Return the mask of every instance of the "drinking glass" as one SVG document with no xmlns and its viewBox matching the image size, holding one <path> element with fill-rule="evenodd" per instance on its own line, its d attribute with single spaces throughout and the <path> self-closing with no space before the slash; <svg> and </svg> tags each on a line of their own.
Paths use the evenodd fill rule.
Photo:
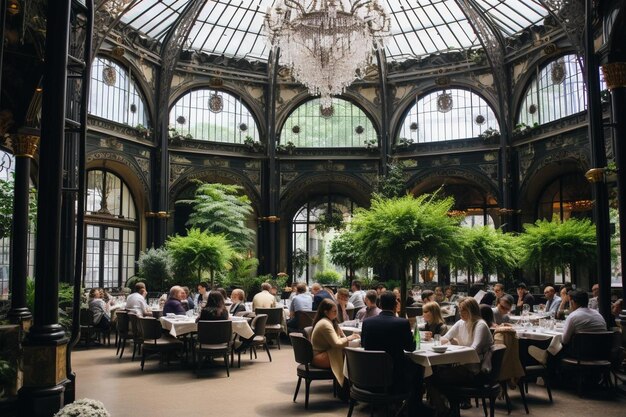
<svg viewBox="0 0 626 417">
<path fill-rule="evenodd" d="M 356 318 L 355 321 L 355 326 L 357 329 L 360 328 L 360 319 Z"/>
<path fill-rule="evenodd" d="M 440 338 L 441 338 L 440 334 L 435 334 L 433 337 L 433 344 L 434 346 L 438 346 L 442 343 L 440 343 Z"/>
<path fill-rule="evenodd" d="M 530 305 L 527 304 L 523 304 L 523 313 L 528 314 L 530 311 Z"/>
</svg>

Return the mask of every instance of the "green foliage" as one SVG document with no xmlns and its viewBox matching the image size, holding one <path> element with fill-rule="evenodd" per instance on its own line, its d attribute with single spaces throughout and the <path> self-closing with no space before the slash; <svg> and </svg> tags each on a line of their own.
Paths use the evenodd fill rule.
<svg viewBox="0 0 626 417">
<path fill-rule="evenodd" d="M 292 255 L 293 273 L 298 279 L 304 272 L 309 263 L 308 252 L 301 249 L 302 248 L 297 248 Z"/>
<path fill-rule="evenodd" d="M 388 166 L 388 171 L 386 175 L 382 177 L 379 177 L 376 186 L 376 194 L 382 197 L 391 198 L 401 197 L 405 195 L 407 191 L 404 176 L 404 170 L 405 166 L 402 161 L 392 161 Z"/>
<path fill-rule="evenodd" d="M 320 215 L 317 222 L 315 226 L 316 230 L 322 234 L 326 233 L 332 229 L 339 230 L 343 229 L 345 226 L 343 220 L 343 214 L 333 211 L 332 213 L 325 213 Z"/>
<path fill-rule="evenodd" d="M 0 359 L 0 389 L 3 385 L 12 383 L 15 380 L 17 372 L 16 367 L 10 362 L 6 360 Z"/>
<path fill-rule="evenodd" d="M 341 279 L 341 275 L 333 270 L 326 270 L 324 271 L 320 271 L 316 273 L 314 277 L 314 281 L 318 282 L 318 283 L 323 285 L 332 284 L 338 283 Z"/>
<path fill-rule="evenodd" d="M 257 270 L 259 263 L 258 258 L 245 258 L 238 256 L 233 256 L 230 260 L 231 267 L 227 272 L 224 284 L 232 286 L 237 286 L 243 289 L 248 295 L 248 291 L 255 285 L 255 281 L 252 278 L 256 277 Z"/>
<path fill-rule="evenodd" d="M 453 260 L 455 266 L 484 274 L 503 273 L 511 274 L 518 265 L 521 253 L 516 237 L 510 234 L 506 234 L 501 231 L 487 226 L 482 227 L 466 228 L 464 227 L 459 230 L 462 247 L 461 256 Z"/>
<path fill-rule="evenodd" d="M 351 230 L 347 230 L 339 236 L 334 239 L 331 243 L 329 254 L 330 254 L 330 259 L 333 264 L 343 267 L 349 270 L 352 277 L 354 270 L 364 266 L 365 263 L 357 250 Z"/>
<path fill-rule="evenodd" d="M 166 243 L 166 247 L 169 253 L 172 258 L 175 271 L 184 275 L 176 277 L 178 283 L 182 279 L 189 279 L 195 276 L 195 283 L 200 282 L 203 278 L 206 272 L 211 272 L 211 283 L 213 286 L 213 272 L 224 269 L 230 266 L 228 261 L 233 257 L 233 251 L 228 240 L 222 235 L 213 235 L 196 228 L 188 229 L 188 236 L 170 236 Z"/>
<path fill-rule="evenodd" d="M 151 248 L 141 252 L 137 261 L 138 272 L 136 278 L 130 277 L 126 284 L 127 287 L 133 288 L 135 283 L 141 281 L 146 282 L 147 287 L 154 290 L 159 289 L 164 289 L 170 286 L 173 277 L 172 266 L 173 262 L 169 253 L 165 248 L 159 248 L 157 249 Z"/>
<path fill-rule="evenodd" d="M 14 172 L 10 180 L 0 180 L 0 238 L 7 237 L 11 235 L 13 220 L 14 190 Z M 37 191 L 33 188 L 29 188 L 29 226 L 31 230 L 35 230 L 37 213 Z"/>
<path fill-rule="evenodd" d="M 592 264 L 596 257 L 596 235 L 595 226 L 587 219 L 570 219 L 562 222 L 555 216 L 552 221 L 544 220 L 539 220 L 532 224 L 524 224 L 524 233 L 519 236 L 522 252 L 521 262 L 528 266 L 555 269 L 569 267 L 581 263 Z"/>
<path fill-rule="evenodd" d="M 234 185 L 219 184 L 209 184 L 201 183 L 196 191 L 194 200 L 181 202 L 193 204 L 193 212 L 188 220 L 187 224 L 215 234 L 223 234 L 229 241 L 233 249 L 244 251 L 250 248 L 254 241 L 255 231 L 246 226 L 246 219 L 254 212 L 247 196 L 241 194 L 242 187 Z"/>
</svg>

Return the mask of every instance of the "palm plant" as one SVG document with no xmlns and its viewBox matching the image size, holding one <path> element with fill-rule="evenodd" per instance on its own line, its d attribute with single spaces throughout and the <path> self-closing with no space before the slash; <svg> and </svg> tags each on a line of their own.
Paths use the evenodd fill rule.
<svg viewBox="0 0 626 417">
<path fill-rule="evenodd" d="M 250 248 L 254 241 L 255 231 L 246 226 L 246 219 L 254 212 L 247 196 L 241 194 L 242 187 L 234 185 L 201 183 L 197 189 L 193 200 L 183 200 L 182 203 L 188 203 L 193 205 L 193 211 L 186 225 L 216 234 L 223 234 L 229 241 L 233 249 L 244 251 Z"/>
<path fill-rule="evenodd" d="M 187 236 L 170 236 L 166 242 L 166 247 L 173 261 L 174 270 L 183 277 L 177 276 L 178 280 L 195 276 L 196 283 L 201 281 L 205 272 L 210 272 L 211 286 L 214 282 L 214 272 L 226 268 L 230 265 L 229 261 L 234 254 L 229 242 L 224 235 L 220 235 L 210 234 L 197 228 L 193 228 L 188 230 Z"/>
<path fill-rule="evenodd" d="M 359 209 L 351 224 L 356 249 L 372 264 L 394 264 L 400 266 L 402 313 L 404 312 L 407 295 L 406 271 L 412 259 L 435 256 L 441 260 L 449 260 L 459 250 L 458 237 L 458 219 L 446 215 L 453 205 L 452 197 L 441 199 L 435 194 L 425 194 L 416 198 L 409 196 L 387 199 L 375 196 L 370 209 Z"/>
<path fill-rule="evenodd" d="M 546 268 L 553 272 L 557 267 L 564 273 L 565 268 L 574 266 L 582 262 L 589 264 L 593 263 L 596 257 L 596 229 L 589 219 L 576 219 L 572 218 L 562 222 L 556 215 L 552 221 L 544 220 L 538 220 L 533 224 L 524 224 L 524 233 L 519 236 L 522 252 L 521 262 L 530 267 Z"/>
</svg>

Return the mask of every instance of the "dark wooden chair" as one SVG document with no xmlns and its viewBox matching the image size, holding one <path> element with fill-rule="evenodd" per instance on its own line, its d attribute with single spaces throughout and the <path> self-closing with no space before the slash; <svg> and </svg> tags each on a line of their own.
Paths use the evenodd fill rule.
<svg viewBox="0 0 626 417">
<path fill-rule="evenodd" d="M 275 339 L 279 350 L 281 349 L 280 342 L 280 336 L 283 330 L 282 329 L 283 319 L 284 315 L 282 307 L 278 307 L 274 308 L 257 308 L 255 311 L 256 314 L 263 314 L 267 315 L 267 320 L 265 328 L 265 334 L 268 339 Z"/>
<path fill-rule="evenodd" d="M 308 409 L 310 385 L 313 380 L 334 380 L 334 375 L 330 369 L 317 368 L 311 364 L 313 357 L 313 349 L 310 341 L 300 333 L 291 333 L 289 336 L 292 343 L 295 360 L 298 364 L 297 371 L 298 380 L 294 394 L 293 401 L 296 402 L 302 379 L 305 379 L 305 409 Z M 336 395 L 336 385 L 333 381 L 333 394 Z"/>
<path fill-rule="evenodd" d="M 546 350 L 550 343 L 551 339 L 547 338 L 544 340 L 535 340 L 520 338 L 519 343 L 519 355 L 525 375 L 519 381 L 524 387 L 525 394 L 528 394 L 528 386 L 529 382 L 534 381 L 540 376 L 544 381 L 550 402 L 553 402 L 550 376 L 546 366 L 536 361 L 533 357 L 528 354 L 528 347 L 532 345 L 544 350 Z"/>
<path fill-rule="evenodd" d="M 143 343 L 142 329 L 139 323 L 139 317 L 135 313 L 129 312 L 128 314 L 131 332 L 133 340 L 133 351 L 131 361 L 134 361 L 136 354 L 141 354 L 142 347 Z"/>
<path fill-rule="evenodd" d="M 94 343 L 97 339 L 97 332 L 94 323 L 94 316 L 92 311 L 88 309 L 81 309 L 79 313 L 80 325 L 80 337 L 84 342 L 86 346 Z"/>
<path fill-rule="evenodd" d="M 127 341 L 133 337 L 130 331 L 130 324 L 128 312 L 124 311 L 119 311 L 116 313 L 117 331 L 117 346 L 116 355 L 119 354 L 119 358 L 122 358 Z"/>
<path fill-rule="evenodd" d="M 614 336 L 614 332 L 610 331 L 603 332 L 580 332 L 574 334 L 565 354 L 561 361 L 561 368 L 563 372 L 573 372 L 577 378 L 578 394 L 582 398 L 582 386 L 584 378 L 590 375 L 599 374 L 603 376 L 603 383 L 612 388 L 613 386 L 610 373 L 611 371 L 611 354 L 613 346 Z"/>
<path fill-rule="evenodd" d="M 305 327 L 312 326 L 316 315 L 316 311 L 308 311 L 300 310 L 295 313 L 297 320 L 298 325 L 297 329 L 300 333 Z"/>
<path fill-rule="evenodd" d="M 223 358 L 226 368 L 227 376 L 230 376 L 229 370 L 230 366 L 229 361 L 229 357 L 232 347 L 232 322 L 229 320 L 219 320 L 209 321 L 202 320 L 198 322 L 197 340 L 194 349 L 194 359 L 197 364 L 197 375 L 202 366 L 202 358 L 220 356 Z"/>
<path fill-rule="evenodd" d="M 254 334 L 252 342 L 250 346 L 250 357 L 251 361 L 253 352 L 256 360 L 257 356 L 257 347 L 263 347 L 267 353 L 270 363 L 272 360 L 271 354 L 267 345 L 266 330 L 266 325 L 268 318 L 268 316 L 264 314 L 259 314 L 257 313 L 251 324 Z M 240 366 L 240 359 L 241 351 L 238 354 L 238 366 Z"/>
<path fill-rule="evenodd" d="M 409 396 L 409 391 L 403 392 L 392 392 L 393 381 L 393 361 L 390 355 L 383 351 L 368 351 L 356 348 L 345 348 L 345 356 L 347 363 L 348 374 L 351 383 L 350 390 L 350 404 L 347 416 L 351 417 L 353 412 L 354 407 L 357 401 L 371 404 L 373 414 L 375 405 L 386 405 L 387 415 L 389 415 L 389 405 L 395 403 L 403 402 L 407 400 Z"/>
<path fill-rule="evenodd" d="M 163 334 L 161 323 L 157 319 L 150 317 L 144 317 L 142 318 L 138 318 L 139 325 L 143 336 L 142 357 L 141 362 L 141 369 L 143 372 L 146 357 L 151 353 L 158 354 L 161 362 L 162 362 L 164 352 L 166 355 L 167 364 L 170 365 L 170 356 L 172 352 L 181 351 L 184 344 L 179 340 L 169 335 Z"/>
<path fill-rule="evenodd" d="M 407 318 L 412 318 L 423 315 L 423 309 L 424 308 L 415 306 L 416 307 L 410 306 L 406 308 L 406 312 Z"/>
</svg>

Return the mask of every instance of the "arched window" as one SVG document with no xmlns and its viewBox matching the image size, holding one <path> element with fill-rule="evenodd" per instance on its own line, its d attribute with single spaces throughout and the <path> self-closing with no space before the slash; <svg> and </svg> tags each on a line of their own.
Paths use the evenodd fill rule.
<svg viewBox="0 0 626 417">
<path fill-rule="evenodd" d="M 530 83 L 520 107 L 518 122 L 532 127 L 535 123 L 544 124 L 585 110 L 587 105 L 586 93 L 582 74 L 577 56 L 572 54 L 563 56 L 551 62 L 542 68 L 537 70 L 537 75 Z"/>
<path fill-rule="evenodd" d="M 378 146 L 377 132 L 368 116 L 357 106 L 348 101 L 338 98 L 333 98 L 331 107 L 327 109 L 322 109 L 320 99 L 310 100 L 296 108 L 287 119 L 280 134 L 280 144 L 285 145 L 290 141 L 297 147 L 312 147 L 316 148 L 333 147 L 349 147 Z"/>
<path fill-rule="evenodd" d="M 483 98 L 470 90 L 462 89 L 445 89 L 432 92 L 420 98 L 416 97 L 416 102 L 408 111 L 400 127 L 396 141 L 396 144 L 434 142 L 477 137 L 489 129 L 500 130 L 498 121 L 493 110 Z"/>
<path fill-rule="evenodd" d="M 85 220 L 86 234 L 85 267 L 84 284 L 85 288 L 101 287 L 110 288 L 123 286 L 126 280 L 135 273 L 135 261 L 137 249 L 138 224 L 135 204 L 129 189 L 122 179 L 111 172 L 103 170 L 89 170 L 87 178 L 86 213 Z"/>
<path fill-rule="evenodd" d="M 357 205 L 346 197 L 334 195 L 326 195 L 310 201 L 302 206 L 295 214 L 292 221 L 292 273 L 294 282 L 299 281 L 304 281 L 308 282 L 314 279 L 316 273 L 321 271 L 334 270 L 344 275 L 345 269 L 332 264 L 329 258 L 329 252 L 331 241 L 342 232 L 335 225 L 341 222 L 349 222 Z M 298 269 L 298 264 L 302 265 L 302 274 Z"/>
<path fill-rule="evenodd" d="M 241 100 L 233 95 L 223 91 L 208 89 L 199 89 L 188 92 L 177 100 L 170 112 L 169 119 L 170 129 L 174 129 L 184 137 L 190 134 L 187 138 L 202 140 L 240 144 L 244 144 L 248 137 L 255 141 L 259 141 L 259 133 L 257 124 L 251 112 Z"/>
<path fill-rule="evenodd" d="M 141 125 L 145 127 L 149 127 L 149 118 L 145 101 L 132 75 L 129 71 L 113 61 L 102 57 L 96 57 L 92 65 L 89 105 L 89 113 L 112 121 L 134 127 Z"/>
<path fill-rule="evenodd" d="M 553 216 L 557 216 L 562 221 L 566 220 L 572 217 L 584 218 L 590 217 L 593 204 L 590 185 L 582 173 L 564 175 L 558 178 L 545 187 L 539 199 L 537 206 L 537 218 L 542 219 L 552 220 Z"/>
</svg>

